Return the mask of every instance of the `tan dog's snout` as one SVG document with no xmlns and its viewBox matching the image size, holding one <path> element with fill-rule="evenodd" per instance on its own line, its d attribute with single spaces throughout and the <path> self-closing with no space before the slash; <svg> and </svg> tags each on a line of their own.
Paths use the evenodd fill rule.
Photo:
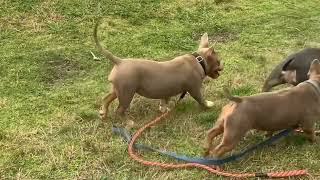
<svg viewBox="0 0 320 180">
<path fill-rule="evenodd" d="M 223 61 L 218 61 L 218 71 L 222 71 L 224 69 L 224 65 Z"/>
<path fill-rule="evenodd" d="M 213 73 L 217 75 L 215 76 L 219 76 L 221 71 L 223 71 L 224 67 L 224 66 L 223 62 L 218 60 L 217 63 L 217 67 L 213 69 Z"/>
</svg>

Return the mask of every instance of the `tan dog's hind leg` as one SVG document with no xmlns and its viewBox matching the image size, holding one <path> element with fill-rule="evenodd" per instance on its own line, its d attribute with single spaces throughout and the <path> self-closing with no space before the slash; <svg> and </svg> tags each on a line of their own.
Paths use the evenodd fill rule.
<svg viewBox="0 0 320 180">
<path fill-rule="evenodd" d="M 236 104 L 234 103 L 229 103 L 222 108 L 222 111 L 218 119 L 213 128 L 209 130 L 207 138 L 207 142 L 208 148 L 206 154 L 205 152 L 205 156 L 208 156 L 214 147 L 213 148 L 212 142 L 215 137 L 223 133 L 224 133 L 222 142 L 226 143 L 228 140 L 228 138 L 231 139 L 231 138 L 227 137 L 228 132 L 225 132 L 225 126 L 226 122 L 229 118 L 229 117 L 234 111 L 236 107 Z M 228 151 L 229 148 L 222 148 L 225 150 L 218 150 L 224 152 L 218 152 L 219 154 L 223 154 L 223 153 Z M 222 145 L 220 143 L 220 148 L 216 147 L 214 151 L 221 148 Z M 230 147 L 231 149 L 233 148 L 231 147 Z M 231 140 L 230 142 L 232 142 Z"/>
<path fill-rule="evenodd" d="M 301 126 L 302 129 L 304 133 L 308 136 L 309 140 L 313 143 L 316 142 L 316 138 L 315 129 L 314 121 L 304 121 Z"/>
<path fill-rule="evenodd" d="M 168 103 L 170 99 L 171 98 L 166 98 L 168 99 L 162 99 L 160 100 L 159 111 L 163 113 L 171 110 L 170 109 L 168 106 Z"/>
<path fill-rule="evenodd" d="M 117 111 L 118 115 L 123 116 L 125 115 L 125 112 L 129 107 L 135 93 L 135 91 L 130 91 L 126 90 L 125 92 L 121 91 L 120 90 L 118 94 L 117 92 L 119 103 L 119 105 Z"/>
<path fill-rule="evenodd" d="M 237 129 L 238 130 L 232 129 L 226 129 L 226 127 L 225 126 L 222 142 L 214 149 L 213 153 L 215 157 L 219 158 L 223 156 L 226 153 L 232 150 L 245 134 L 245 131 Z"/>
<path fill-rule="evenodd" d="M 313 129 L 303 129 L 304 133 L 306 133 L 309 139 L 312 143 L 315 143 L 316 141 L 316 137 L 315 130 Z"/>
<path fill-rule="evenodd" d="M 216 149 L 214 150 L 214 154 L 215 158 L 220 158 L 226 153 L 230 151 L 234 148 L 233 144 L 227 144 L 223 143 L 223 144 L 218 145 Z"/>
<path fill-rule="evenodd" d="M 214 148 L 213 145 L 213 141 L 215 137 L 223 133 L 224 130 L 223 125 L 223 121 L 222 119 L 222 123 L 218 123 L 220 124 L 214 127 L 208 131 L 207 140 L 207 149 L 205 153 L 204 152 L 204 156 L 208 156 L 209 155 L 211 150 Z"/>
<path fill-rule="evenodd" d="M 108 108 L 111 102 L 117 98 L 117 96 L 115 92 L 113 90 L 112 92 L 105 96 L 103 99 L 102 105 L 100 111 L 99 110 L 100 118 L 103 120 L 105 120 L 107 116 Z"/>
</svg>

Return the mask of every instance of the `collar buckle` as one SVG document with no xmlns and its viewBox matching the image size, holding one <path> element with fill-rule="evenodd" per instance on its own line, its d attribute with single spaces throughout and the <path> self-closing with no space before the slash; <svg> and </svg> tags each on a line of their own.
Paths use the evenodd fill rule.
<svg viewBox="0 0 320 180">
<path fill-rule="evenodd" d="M 198 56 L 197 55 L 196 59 L 200 64 L 203 60 L 204 62 L 204 60 L 202 56 Z"/>
<path fill-rule="evenodd" d="M 196 52 L 192 53 L 192 54 L 195 58 L 199 64 L 200 64 L 203 69 L 205 75 L 207 75 L 206 68 L 206 64 L 205 60 L 201 55 Z"/>
</svg>

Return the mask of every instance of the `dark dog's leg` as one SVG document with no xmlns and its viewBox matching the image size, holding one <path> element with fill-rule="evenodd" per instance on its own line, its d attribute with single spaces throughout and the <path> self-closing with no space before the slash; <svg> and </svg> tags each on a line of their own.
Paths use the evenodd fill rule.
<svg viewBox="0 0 320 180">
<path fill-rule="evenodd" d="M 111 102 L 117 98 L 117 96 L 115 92 L 116 91 L 113 91 L 107 95 L 103 98 L 103 100 L 101 108 L 99 112 L 100 116 L 101 119 L 105 120 L 107 116 L 108 108 Z"/>
<path fill-rule="evenodd" d="M 178 101 L 180 101 L 184 98 L 187 93 L 187 91 L 186 91 L 182 93 L 179 98 Z"/>
</svg>

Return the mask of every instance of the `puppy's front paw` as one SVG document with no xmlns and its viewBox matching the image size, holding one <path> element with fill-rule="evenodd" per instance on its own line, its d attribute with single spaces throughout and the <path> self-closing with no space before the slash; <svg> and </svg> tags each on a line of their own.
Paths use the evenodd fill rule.
<svg viewBox="0 0 320 180">
<path fill-rule="evenodd" d="M 130 130 L 136 126 L 133 120 L 128 120 L 126 123 L 125 129 L 129 131 Z"/>
<path fill-rule="evenodd" d="M 168 112 L 166 111 L 170 111 L 170 108 L 163 106 L 159 106 L 159 111 L 163 113 Z"/>
<path fill-rule="evenodd" d="M 209 149 L 205 149 L 204 154 L 203 152 L 203 157 L 206 158 L 210 157 L 210 150 Z"/>
<path fill-rule="evenodd" d="M 100 109 L 102 110 L 99 110 L 99 115 L 101 120 L 106 120 L 107 114 L 104 110 Z"/>
<path fill-rule="evenodd" d="M 208 108 L 212 108 L 214 105 L 215 104 L 211 101 L 206 100 L 205 102 L 205 106 Z"/>
</svg>

